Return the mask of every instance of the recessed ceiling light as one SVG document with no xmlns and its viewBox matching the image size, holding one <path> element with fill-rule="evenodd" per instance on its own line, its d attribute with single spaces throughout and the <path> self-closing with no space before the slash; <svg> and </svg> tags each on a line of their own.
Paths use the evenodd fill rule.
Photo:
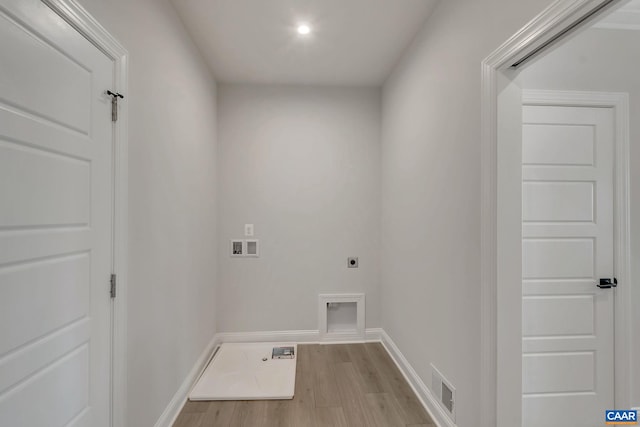
<svg viewBox="0 0 640 427">
<path fill-rule="evenodd" d="M 298 25 L 297 30 L 298 34 L 303 35 L 308 35 L 311 31 L 311 29 L 309 25 L 305 23 L 303 23 Z"/>
</svg>

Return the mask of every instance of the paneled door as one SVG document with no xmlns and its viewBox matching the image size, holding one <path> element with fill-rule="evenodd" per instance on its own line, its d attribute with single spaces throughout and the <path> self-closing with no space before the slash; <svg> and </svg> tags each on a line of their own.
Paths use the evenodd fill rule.
<svg viewBox="0 0 640 427">
<path fill-rule="evenodd" d="M 614 112 L 612 108 L 530 105 L 523 106 L 523 149 L 522 182 L 523 205 L 522 215 L 523 337 L 523 426 L 528 427 L 598 427 L 603 424 L 604 410 L 613 408 L 614 386 L 614 297 L 612 288 L 599 288 L 600 278 L 613 278 L 614 262 L 613 238 Z"/>
<path fill-rule="evenodd" d="M 107 427 L 110 423 L 111 335 L 111 306 L 109 283 L 112 265 L 113 149 L 110 99 L 104 92 L 113 86 L 114 66 L 110 59 L 39 0 L 0 0 L 0 427 L 53 427 L 66 426 Z"/>
</svg>

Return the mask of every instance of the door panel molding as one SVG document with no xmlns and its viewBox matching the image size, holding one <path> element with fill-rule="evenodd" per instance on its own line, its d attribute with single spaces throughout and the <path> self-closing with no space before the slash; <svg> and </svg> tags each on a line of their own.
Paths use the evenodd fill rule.
<svg viewBox="0 0 640 427">
<path fill-rule="evenodd" d="M 630 230 L 630 204 L 629 125 L 629 97 L 628 93 L 609 92 L 531 90 L 522 90 L 523 104 L 530 105 L 544 105 L 612 108 L 614 112 L 615 129 L 614 156 L 614 274 L 620 284 L 614 290 L 614 338 L 615 342 L 614 355 L 614 400 L 617 408 L 627 408 L 631 407 L 631 384 L 630 380 L 631 368 L 630 339 L 631 339 L 630 320 L 631 309 L 630 278 L 631 255 L 629 234 Z"/>
<path fill-rule="evenodd" d="M 614 277 L 613 212 L 615 131 L 613 109 L 588 106 L 572 106 L 550 102 L 533 105 L 527 103 L 523 93 L 521 133 L 523 144 L 528 140 L 530 151 L 523 150 L 522 187 L 517 189 L 523 204 L 523 219 L 550 220 L 545 223 L 523 222 L 522 231 L 522 319 L 523 323 L 522 336 L 523 425 L 534 427 L 558 425 L 575 426 L 594 426 L 606 409 L 614 407 L 614 299 L 610 289 L 604 290 L 596 287 L 599 277 Z M 554 281 L 556 286 L 546 294 L 530 295 L 526 292 L 548 280 Z M 525 157 L 541 148 L 546 150 L 547 158 L 533 161 Z M 586 142 L 586 150 L 565 150 L 579 142 Z M 589 283 L 584 289 L 574 286 L 576 281 Z M 575 339 L 582 340 L 582 348 L 575 348 Z M 585 163 L 584 152 L 591 153 L 591 160 Z M 564 130 L 560 138 L 552 132 L 558 129 Z M 589 134 L 578 130 L 588 126 Z M 540 345 L 547 346 L 546 351 L 540 351 Z M 589 220 L 590 227 L 582 227 Z"/>
</svg>

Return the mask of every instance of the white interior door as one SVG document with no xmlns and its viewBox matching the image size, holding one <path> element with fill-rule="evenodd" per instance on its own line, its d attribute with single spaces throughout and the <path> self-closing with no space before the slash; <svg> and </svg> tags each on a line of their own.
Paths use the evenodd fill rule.
<svg viewBox="0 0 640 427">
<path fill-rule="evenodd" d="M 603 425 L 604 410 L 613 408 L 614 384 L 614 343 L 613 290 L 596 287 L 600 278 L 613 278 L 614 262 L 613 237 L 614 113 L 612 108 L 576 107 L 525 105 L 523 109 L 523 212 L 522 272 L 523 278 L 523 426 L 528 427 L 594 427 Z"/>
<path fill-rule="evenodd" d="M 112 129 L 109 98 L 103 93 L 113 85 L 113 63 L 92 44 L 38 0 L 0 0 L 0 427 L 47 427 L 70 426 L 107 427 L 110 422 L 110 307 L 109 282 L 112 258 Z"/>
</svg>

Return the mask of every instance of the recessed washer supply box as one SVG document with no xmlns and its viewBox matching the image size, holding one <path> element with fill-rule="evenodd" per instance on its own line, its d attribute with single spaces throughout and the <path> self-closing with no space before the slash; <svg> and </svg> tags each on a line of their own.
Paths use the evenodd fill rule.
<svg viewBox="0 0 640 427">
<path fill-rule="evenodd" d="M 344 294 L 320 294 L 318 306 L 320 341 L 328 342 L 343 341 L 365 341 L 365 293 L 346 293 Z"/>
</svg>

